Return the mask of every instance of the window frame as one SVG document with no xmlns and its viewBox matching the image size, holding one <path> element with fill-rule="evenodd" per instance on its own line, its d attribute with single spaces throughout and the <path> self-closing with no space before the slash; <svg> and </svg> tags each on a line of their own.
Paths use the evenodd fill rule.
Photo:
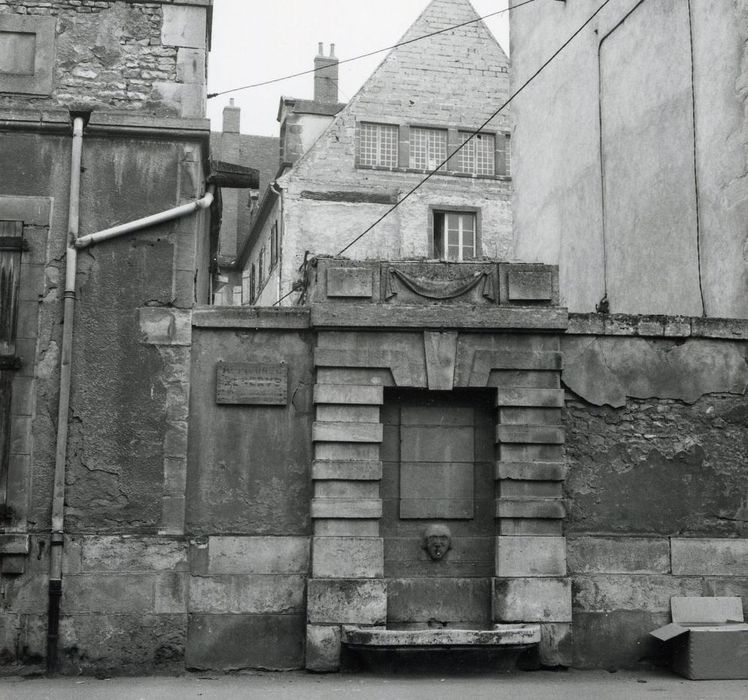
<svg viewBox="0 0 748 700">
<path fill-rule="evenodd" d="M 473 131 L 457 130 L 458 143 L 456 147 L 466 143 L 469 145 L 462 148 L 452 159 L 454 162 L 454 172 L 461 174 L 472 175 L 476 177 L 495 177 L 497 174 L 497 161 L 498 157 L 497 148 L 497 139 L 503 135 L 499 133 L 483 131 L 469 139 Z M 488 158 L 484 157 L 484 162 L 490 163 L 491 172 L 478 172 L 478 143 L 482 137 L 490 137 L 492 145 L 489 151 Z M 469 168 L 461 167 L 464 163 L 468 153 L 472 153 L 472 161 Z"/>
<path fill-rule="evenodd" d="M 400 124 L 381 122 L 360 121 L 357 126 L 356 161 L 357 166 L 369 168 L 392 169 L 400 167 Z M 376 162 L 365 162 L 364 155 L 364 129 L 370 127 L 377 127 L 376 154 Z M 382 146 L 381 131 L 384 129 L 390 129 L 394 130 L 394 148 L 392 154 L 394 157 L 394 164 L 382 163 Z"/>
<path fill-rule="evenodd" d="M 450 152 L 449 135 L 449 131 L 447 128 L 417 125 L 410 125 L 408 130 L 409 134 L 408 143 L 408 164 L 411 169 L 426 171 L 431 171 L 437 168 L 437 164 L 442 165 L 438 170 L 443 171 L 448 168 L 448 156 Z M 425 150 L 425 154 L 426 165 L 418 165 L 414 163 L 414 134 L 419 132 L 427 137 Z M 429 139 L 431 135 L 436 136 L 438 135 L 443 137 L 443 152 L 433 158 L 433 168 L 430 163 L 432 162 L 429 151 L 432 143 Z"/>
<path fill-rule="evenodd" d="M 468 262 L 479 260 L 482 256 L 482 238 L 481 234 L 482 214 L 481 208 L 468 206 L 451 206 L 429 205 L 428 246 L 431 258 L 447 262 Z M 460 241 L 460 256 L 456 259 L 448 257 L 447 230 L 446 226 L 448 214 L 472 215 L 474 224 L 474 256 L 467 258 L 463 257 L 463 245 Z M 437 255 L 438 249 L 436 238 L 437 232 L 437 227 L 436 223 L 438 215 L 444 215 L 444 229 L 442 233 L 441 255 Z"/>
</svg>

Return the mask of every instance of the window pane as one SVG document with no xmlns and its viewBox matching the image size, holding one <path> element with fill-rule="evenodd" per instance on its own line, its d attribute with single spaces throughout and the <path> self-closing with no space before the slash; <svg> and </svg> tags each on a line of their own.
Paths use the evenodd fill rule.
<svg viewBox="0 0 748 700">
<path fill-rule="evenodd" d="M 414 127 L 410 131 L 410 168 L 434 170 L 447 158 L 447 132 L 443 130 L 418 128 Z"/>
<path fill-rule="evenodd" d="M 366 123 L 362 123 L 360 127 L 359 160 L 361 165 L 388 167 L 396 167 L 398 163 L 398 127 L 394 125 L 386 125 Z"/>
<path fill-rule="evenodd" d="M 479 175 L 495 175 L 495 138 L 493 134 L 478 134 L 468 141 L 470 133 L 462 131 L 460 135 L 463 143 L 468 142 L 458 154 L 457 165 L 457 171 Z"/>
</svg>

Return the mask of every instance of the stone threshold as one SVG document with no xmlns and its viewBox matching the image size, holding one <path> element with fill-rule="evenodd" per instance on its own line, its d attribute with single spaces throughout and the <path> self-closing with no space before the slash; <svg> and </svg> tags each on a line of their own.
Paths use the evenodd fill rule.
<svg viewBox="0 0 748 700">
<path fill-rule="evenodd" d="M 477 630 L 473 629 L 441 629 L 407 630 L 351 626 L 343 626 L 341 640 L 347 646 L 387 648 L 445 648 L 527 646 L 539 644 L 541 639 L 540 624 L 495 624 L 492 629 Z"/>
</svg>

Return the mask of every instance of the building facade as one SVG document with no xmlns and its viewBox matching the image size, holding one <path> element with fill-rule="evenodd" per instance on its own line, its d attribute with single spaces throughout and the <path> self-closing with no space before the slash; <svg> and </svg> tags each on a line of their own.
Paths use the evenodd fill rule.
<svg viewBox="0 0 748 700">
<path fill-rule="evenodd" d="M 291 293 L 306 258 L 335 254 L 408 193 L 427 174 L 434 169 L 498 108 L 509 92 L 508 58 L 467 0 L 433 0 L 403 37 L 398 47 L 392 50 L 357 94 L 344 106 L 337 101 L 337 63 L 333 47 L 327 56 L 320 46 L 314 100 L 282 99 L 280 108 L 282 173 L 267 192 L 237 263 L 243 273 L 243 302 L 267 306 L 290 294 L 283 304 L 293 304 L 300 296 Z M 511 250 L 510 119 L 504 111 L 441 170 L 345 254 L 356 259 L 429 259 L 472 260 L 484 258 L 507 258 Z M 418 41 L 412 39 L 437 32 L 434 36 Z M 442 31 L 468 22 L 452 31 Z"/>
</svg>

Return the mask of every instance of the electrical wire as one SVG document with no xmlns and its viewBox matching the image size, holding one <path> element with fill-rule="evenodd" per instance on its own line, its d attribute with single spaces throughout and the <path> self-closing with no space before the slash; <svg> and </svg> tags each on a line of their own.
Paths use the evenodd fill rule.
<svg viewBox="0 0 748 700">
<path fill-rule="evenodd" d="M 561 46 L 494 112 L 476 129 L 470 133 L 469 137 L 435 168 L 431 171 L 389 209 L 364 231 L 353 239 L 337 253 L 336 257 L 340 256 L 372 230 L 435 175 L 448 161 L 458 153 L 476 136 L 504 109 L 538 77 L 556 58 L 597 16 L 612 0 L 605 0 Z M 272 305 L 276 306 L 296 291 L 292 289 Z"/>
<path fill-rule="evenodd" d="M 495 111 L 452 152 L 435 168 L 431 171 L 388 210 L 364 231 L 352 240 L 335 255 L 340 256 L 367 234 L 418 190 L 471 141 L 476 136 L 529 85 L 536 79 L 540 74 L 587 26 L 612 0 L 606 0 L 541 66 L 533 75 L 529 78 Z"/>
<path fill-rule="evenodd" d="M 366 58 L 409 44 L 469 25 L 519 8 L 525 5 L 530 4 L 536 0 L 526 0 L 521 3 L 471 20 L 439 30 L 383 48 L 339 61 L 338 65 L 344 64 Z M 247 89 L 255 88 L 273 84 L 324 70 L 329 66 L 320 66 L 311 69 L 269 80 L 208 94 L 207 99 Z"/>
</svg>

